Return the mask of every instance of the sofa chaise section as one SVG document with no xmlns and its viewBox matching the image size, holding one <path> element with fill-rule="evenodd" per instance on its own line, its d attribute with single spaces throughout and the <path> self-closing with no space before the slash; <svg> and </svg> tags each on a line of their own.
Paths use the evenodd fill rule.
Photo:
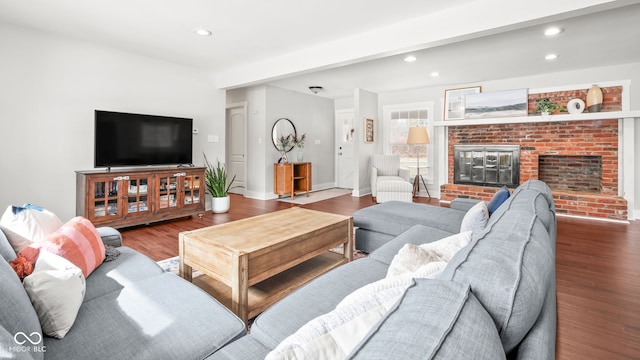
<svg viewBox="0 0 640 360">
<path fill-rule="evenodd" d="M 115 260 L 101 263 L 86 279 L 85 297 L 70 331 L 61 339 L 44 336 L 37 315 L 19 278 L 9 264 L 16 256 L 4 234 L 0 230 L 0 291 L 3 295 L 3 304 L 0 308 L 0 353 L 27 359 L 195 359 L 204 359 L 228 343 L 246 334 L 244 322 L 216 300 L 196 286 L 171 273 L 165 273 L 154 261 L 134 250 L 123 246 L 118 247 L 120 254 Z M 15 336 L 20 332 L 43 339 L 35 348 L 27 343 L 29 351 L 17 352 Z M 106 242 L 112 245 L 120 245 L 120 238 L 110 231 Z"/>
</svg>

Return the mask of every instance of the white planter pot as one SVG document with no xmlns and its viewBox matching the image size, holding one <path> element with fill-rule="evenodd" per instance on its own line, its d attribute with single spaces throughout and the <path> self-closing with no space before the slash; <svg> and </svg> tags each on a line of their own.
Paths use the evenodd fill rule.
<svg viewBox="0 0 640 360">
<path fill-rule="evenodd" d="M 224 213 L 230 210 L 230 198 L 231 197 L 227 196 L 225 197 L 212 197 L 212 212 L 215 213 Z"/>
</svg>

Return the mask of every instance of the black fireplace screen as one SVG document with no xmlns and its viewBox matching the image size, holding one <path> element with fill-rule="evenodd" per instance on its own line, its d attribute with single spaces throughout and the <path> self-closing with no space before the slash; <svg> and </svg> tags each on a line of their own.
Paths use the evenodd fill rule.
<svg viewBox="0 0 640 360">
<path fill-rule="evenodd" d="M 517 187 L 519 184 L 519 173 L 520 147 L 516 145 L 454 145 L 454 184 L 470 184 L 488 186 L 500 186 Z"/>
</svg>

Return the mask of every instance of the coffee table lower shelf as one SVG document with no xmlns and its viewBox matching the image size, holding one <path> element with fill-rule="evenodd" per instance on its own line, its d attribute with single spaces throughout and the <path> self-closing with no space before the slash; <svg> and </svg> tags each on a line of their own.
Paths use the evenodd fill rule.
<svg viewBox="0 0 640 360">
<path fill-rule="evenodd" d="M 298 288 L 326 272 L 347 262 L 347 259 L 341 254 L 328 251 L 269 278 L 250 287 L 248 291 L 248 319 L 252 319 L 273 304 Z M 231 292 L 231 287 L 206 275 L 204 275 L 193 278 L 192 282 L 215 298 L 227 308 L 232 309 Z"/>
</svg>

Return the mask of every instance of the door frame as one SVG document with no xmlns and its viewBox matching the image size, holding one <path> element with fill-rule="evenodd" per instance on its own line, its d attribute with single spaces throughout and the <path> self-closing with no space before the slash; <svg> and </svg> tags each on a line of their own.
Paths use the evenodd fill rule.
<svg viewBox="0 0 640 360">
<path fill-rule="evenodd" d="M 247 168 L 248 170 L 247 161 L 248 161 L 247 154 L 248 145 L 247 142 L 247 127 L 248 123 L 247 114 L 248 104 L 247 100 L 242 102 L 239 102 L 227 104 L 225 108 L 225 164 L 228 164 L 230 161 L 230 145 L 229 145 L 231 137 L 230 131 L 231 127 L 229 123 L 230 122 L 229 113 L 230 110 L 239 108 L 242 109 L 244 122 L 243 126 L 244 130 L 243 138 L 244 140 L 244 147 L 243 151 L 244 153 L 243 172 L 245 176 L 244 182 L 245 186 L 241 189 L 240 193 L 244 196 L 245 193 L 248 187 L 248 183 Z"/>
<path fill-rule="evenodd" d="M 353 107 L 348 109 L 338 109 L 334 110 L 334 140 L 336 145 L 334 147 L 334 173 L 335 175 L 334 180 L 336 188 L 340 185 L 339 179 L 340 173 L 339 169 L 340 165 L 340 157 L 338 154 L 338 145 L 341 141 L 342 134 L 341 123 L 339 124 L 338 114 L 346 113 L 354 115 L 354 111 Z M 355 159 L 355 138 L 354 140 L 354 148 L 353 159 L 355 165 L 358 162 Z M 355 183 L 351 185 L 352 193 L 355 188 Z"/>
</svg>

